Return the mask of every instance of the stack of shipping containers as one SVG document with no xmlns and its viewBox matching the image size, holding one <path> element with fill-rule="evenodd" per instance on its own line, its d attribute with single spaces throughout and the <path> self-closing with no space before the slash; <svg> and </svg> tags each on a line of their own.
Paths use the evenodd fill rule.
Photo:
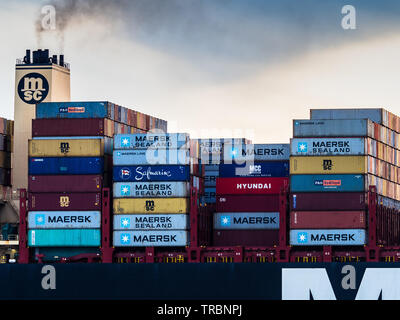
<svg viewBox="0 0 400 320">
<path fill-rule="evenodd" d="M 224 144 L 224 163 L 219 166 L 219 178 L 217 178 L 216 189 L 217 198 L 216 202 L 217 210 L 214 216 L 214 229 L 213 242 L 214 246 L 262 246 L 267 247 L 279 245 L 280 207 L 279 194 L 288 187 L 289 165 L 289 144 L 250 144 L 237 148 Z"/>
<path fill-rule="evenodd" d="M 11 156 L 13 141 L 13 130 L 14 122 L 0 117 L 0 198 L 4 199 L 12 194 L 10 189 L 11 183 Z"/>
<path fill-rule="evenodd" d="M 111 103 L 95 102 L 69 102 L 67 103 L 44 103 L 37 105 L 36 116 L 32 124 L 32 135 L 33 139 L 29 141 L 28 216 L 28 247 L 37 247 L 36 252 L 44 254 L 48 257 L 69 256 L 81 253 L 97 252 L 101 244 L 101 230 L 102 188 L 111 186 L 112 170 L 113 134 L 117 131 L 146 131 L 147 126 L 136 128 L 112 119 L 123 120 L 128 113 L 126 108 L 119 107 L 115 110 Z M 115 116 L 116 112 L 120 115 Z"/>
<path fill-rule="evenodd" d="M 399 179 L 400 123 L 399 118 L 382 109 L 322 109 L 311 111 L 311 120 L 294 120 L 294 137 L 291 142 L 291 191 L 290 244 L 295 245 L 336 245 L 345 246 L 364 245 L 367 241 L 367 229 L 368 213 L 366 209 L 367 200 L 366 196 L 369 186 L 376 186 L 379 202 L 386 208 L 398 208 L 400 186 Z M 378 211 L 378 244 L 397 245 L 399 240 L 398 222 L 393 211 L 388 210 L 393 213 L 393 217 L 389 217 L 386 212 Z"/>
<path fill-rule="evenodd" d="M 190 176 L 198 171 L 197 161 L 191 161 L 191 156 L 198 156 L 198 149 L 197 144 L 191 144 L 189 135 L 184 133 L 169 133 L 165 134 L 148 134 L 114 135 L 114 176 L 113 227 L 114 231 L 113 242 L 115 247 L 180 247 L 189 245 L 190 235 L 189 236 L 190 221 L 189 216 L 191 183 L 199 185 L 199 181 Z"/>
</svg>

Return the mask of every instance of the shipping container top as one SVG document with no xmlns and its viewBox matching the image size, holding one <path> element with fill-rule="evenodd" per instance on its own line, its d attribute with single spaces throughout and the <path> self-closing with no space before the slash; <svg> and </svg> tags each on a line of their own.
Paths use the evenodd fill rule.
<svg viewBox="0 0 400 320">
<path fill-rule="evenodd" d="M 142 134 L 136 133 L 138 134 L 116 134 L 114 137 L 114 149 L 146 149 L 151 147 L 154 148 L 180 148 L 186 146 L 188 149 L 189 145 L 190 136 L 186 133 L 160 133 L 158 134 L 154 133 Z"/>
<path fill-rule="evenodd" d="M 225 163 L 231 163 L 234 159 L 236 163 L 237 162 L 246 161 L 251 161 L 282 160 L 289 160 L 290 152 L 290 144 L 247 144 L 238 148 L 238 147 L 225 144 L 223 150 L 223 159 Z"/>
</svg>

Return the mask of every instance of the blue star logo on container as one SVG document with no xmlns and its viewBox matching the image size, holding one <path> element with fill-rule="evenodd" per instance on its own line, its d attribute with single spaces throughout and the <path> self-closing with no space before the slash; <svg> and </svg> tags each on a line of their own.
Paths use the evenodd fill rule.
<svg viewBox="0 0 400 320">
<path fill-rule="evenodd" d="M 298 152 L 307 152 L 308 148 L 307 142 L 299 142 L 298 145 Z"/>
<path fill-rule="evenodd" d="M 45 223 L 45 215 L 43 214 L 38 214 L 37 216 L 36 214 L 35 221 L 36 225 L 44 225 Z"/>
<path fill-rule="evenodd" d="M 303 232 L 299 232 L 301 233 L 298 233 L 297 238 L 298 236 L 298 243 L 307 243 L 308 241 L 308 237 L 307 233 Z"/>
<path fill-rule="evenodd" d="M 130 228 L 130 224 L 131 224 L 130 218 L 121 218 L 121 227 L 124 228 Z"/>
<path fill-rule="evenodd" d="M 121 244 L 126 245 L 130 244 L 131 239 L 130 234 L 124 233 L 122 233 L 120 237 L 120 240 Z"/>
<path fill-rule="evenodd" d="M 238 149 L 236 148 L 232 148 L 231 151 L 231 156 L 233 159 L 237 157 L 238 155 Z"/>
<path fill-rule="evenodd" d="M 229 227 L 231 225 L 231 221 L 230 216 L 221 216 L 221 225 L 224 227 Z"/>
<path fill-rule="evenodd" d="M 130 146 L 130 137 L 121 137 L 121 143 L 122 147 L 126 147 Z"/>
<path fill-rule="evenodd" d="M 131 189 L 129 185 L 121 185 L 121 194 L 125 196 L 129 196 L 131 193 Z"/>
</svg>

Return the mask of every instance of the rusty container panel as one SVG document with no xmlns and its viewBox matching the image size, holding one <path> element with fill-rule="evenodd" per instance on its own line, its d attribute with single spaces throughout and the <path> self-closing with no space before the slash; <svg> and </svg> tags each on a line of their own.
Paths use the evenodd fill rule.
<svg viewBox="0 0 400 320">
<path fill-rule="evenodd" d="M 268 247 L 276 245 L 279 245 L 279 230 L 214 230 L 213 235 L 213 246 L 257 246 Z"/>
<path fill-rule="evenodd" d="M 366 229 L 366 211 L 292 211 L 290 214 L 290 228 L 293 229 Z"/>
<path fill-rule="evenodd" d="M 340 193 L 334 193 L 292 193 L 290 196 L 290 208 L 294 211 L 298 210 L 302 211 L 337 210 L 365 210 L 367 204 L 367 200 L 366 193 L 362 192 Z"/>
<path fill-rule="evenodd" d="M 101 210 L 102 205 L 101 200 L 101 193 L 29 193 L 28 200 L 29 198 L 29 211 L 86 211 L 84 210 L 92 211 L 96 211 Z"/>
</svg>

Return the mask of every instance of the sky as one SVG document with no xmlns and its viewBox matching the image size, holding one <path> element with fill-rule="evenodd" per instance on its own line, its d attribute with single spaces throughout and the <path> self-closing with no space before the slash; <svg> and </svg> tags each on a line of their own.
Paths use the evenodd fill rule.
<svg viewBox="0 0 400 320">
<path fill-rule="evenodd" d="M 310 108 L 326 108 L 381 107 L 400 115 L 400 93 L 399 86 L 400 64 L 400 0 L 328 0 L 113 0 L 59 0 L 51 1 L 29 0 L 8 1 L 0 0 L 0 37 L 2 45 L 0 52 L 0 117 L 13 118 L 15 59 L 23 57 L 26 49 L 50 48 L 52 54 L 65 54 L 65 59 L 71 66 L 71 101 L 92 101 L 107 100 L 167 120 L 170 132 L 189 132 L 193 138 L 246 137 L 257 143 L 288 143 L 292 135 L 292 119 L 308 119 Z M 57 29 L 38 34 L 36 26 L 43 6 L 49 4 L 56 6 Z M 356 9 L 356 29 L 342 29 L 342 7 L 350 4 Z"/>
</svg>

